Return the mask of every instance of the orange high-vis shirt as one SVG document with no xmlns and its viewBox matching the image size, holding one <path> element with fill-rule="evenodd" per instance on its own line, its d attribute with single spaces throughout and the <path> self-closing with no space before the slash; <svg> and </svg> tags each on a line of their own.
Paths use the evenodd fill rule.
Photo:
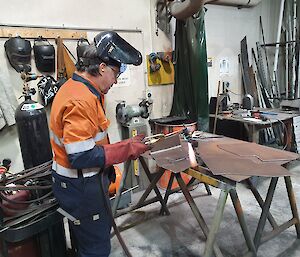
<svg viewBox="0 0 300 257">
<path fill-rule="evenodd" d="M 108 119 L 106 118 L 104 110 L 104 97 L 92 82 L 74 73 L 73 77 L 63 84 L 56 95 L 52 104 L 50 120 L 51 143 L 54 155 L 53 160 L 53 169 L 56 170 L 55 166 L 69 169 L 73 168 L 69 160 L 69 156 L 79 154 L 91 150 L 97 145 L 102 145 L 108 143 L 107 129 L 110 123 Z"/>
</svg>

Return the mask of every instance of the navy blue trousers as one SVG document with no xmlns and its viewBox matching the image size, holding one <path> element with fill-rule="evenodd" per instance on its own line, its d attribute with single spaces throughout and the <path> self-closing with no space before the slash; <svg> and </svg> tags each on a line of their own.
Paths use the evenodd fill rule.
<svg viewBox="0 0 300 257">
<path fill-rule="evenodd" d="M 101 187 L 100 174 L 95 175 L 91 177 L 82 178 L 69 178 L 59 175 L 55 172 L 51 172 L 54 179 L 53 184 L 53 192 L 61 208 L 80 221 L 80 225 L 75 225 L 71 222 L 69 222 L 71 231 L 77 244 L 78 253 L 80 257 L 108 257 L 110 253 L 111 247 L 110 241 L 111 221 L 107 211 Z M 107 193 L 109 184 L 107 176 L 105 176 L 105 192 Z"/>
</svg>

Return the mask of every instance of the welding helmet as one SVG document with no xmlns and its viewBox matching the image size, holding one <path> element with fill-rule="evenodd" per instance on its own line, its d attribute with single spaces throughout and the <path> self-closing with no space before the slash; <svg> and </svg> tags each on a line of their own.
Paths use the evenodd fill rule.
<svg viewBox="0 0 300 257">
<path fill-rule="evenodd" d="M 44 105 L 46 106 L 53 101 L 54 97 L 63 83 L 64 82 L 58 81 L 57 81 L 51 76 L 43 76 L 41 80 L 37 83 L 38 90 L 40 94 Z"/>
<path fill-rule="evenodd" d="M 25 71 L 27 72 L 31 70 L 30 64 L 31 58 L 31 46 L 30 41 L 26 40 L 25 39 L 18 36 L 19 37 L 12 37 L 7 40 L 4 45 L 6 54 L 11 65 L 17 72 Z"/>
<path fill-rule="evenodd" d="M 42 37 L 38 37 L 40 38 L 35 39 L 33 48 L 35 59 L 36 66 L 39 71 L 42 72 L 54 72 L 55 70 L 55 51 L 54 46 L 50 44 L 48 40 Z"/>
<path fill-rule="evenodd" d="M 76 52 L 77 54 L 77 58 L 78 62 L 83 56 L 83 52 L 84 53 L 88 46 L 90 46 L 89 42 L 88 40 L 84 38 L 80 38 L 77 43 Z"/>
<path fill-rule="evenodd" d="M 97 49 L 98 57 L 106 63 L 114 65 L 119 67 L 123 64 L 132 64 L 136 66 L 140 65 L 142 62 L 142 57 L 141 53 L 120 36 L 116 32 L 112 31 L 106 31 L 102 32 L 95 36 L 94 41 L 95 45 Z"/>
</svg>

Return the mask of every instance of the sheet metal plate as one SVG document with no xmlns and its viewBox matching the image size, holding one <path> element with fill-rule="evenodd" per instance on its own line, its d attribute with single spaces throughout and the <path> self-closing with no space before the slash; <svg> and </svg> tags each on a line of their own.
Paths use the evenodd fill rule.
<svg viewBox="0 0 300 257">
<path fill-rule="evenodd" d="M 229 175 L 228 178 L 231 178 L 232 175 L 236 175 L 240 176 L 241 181 L 244 175 L 246 179 L 248 175 L 249 176 L 265 176 L 269 177 L 288 176 L 291 174 L 283 167 L 281 165 L 288 162 L 287 160 L 281 160 L 285 158 L 287 152 L 278 150 L 283 155 L 279 155 L 279 161 L 273 161 L 263 162 L 255 156 L 251 156 L 243 157 L 224 150 L 219 147 L 219 144 L 223 146 L 229 144 L 231 148 L 240 147 L 241 143 L 243 148 L 251 149 L 255 144 L 254 149 L 260 146 L 253 143 L 241 142 L 242 141 L 226 138 L 220 139 L 212 139 L 208 141 L 200 141 L 198 146 L 197 151 L 200 157 L 211 171 L 214 175 L 222 175 L 224 176 Z M 264 157 L 268 157 L 266 151 Z M 238 181 L 238 178 L 234 179 L 234 180 Z M 293 157 L 297 157 L 294 154 Z M 273 156 L 269 158 L 270 160 Z"/>
</svg>

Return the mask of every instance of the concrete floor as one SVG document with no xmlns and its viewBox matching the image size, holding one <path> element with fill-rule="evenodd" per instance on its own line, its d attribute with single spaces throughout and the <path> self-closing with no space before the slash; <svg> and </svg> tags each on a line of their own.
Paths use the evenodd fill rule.
<svg viewBox="0 0 300 257">
<path fill-rule="evenodd" d="M 117 218 L 117 223 L 122 229 L 121 233 L 130 251 L 133 256 L 170 257 L 188 256 L 190 257 L 203 256 L 205 244 L 204 236 L 182 193 L 176 193 L 170 196 L 168 205 L 171 216 L 158 216 L 160 205 L 157 203 L 147 206 L 132 213 Z M 217 242 L 224 256 L 233 257 L 241 257 L 247 248 L 231 201 L 232 200 L 228 199 L 225 207 L 224 216 L 217 237 Z M 259 257 L 300 257 L 300 241 L 296 236 L 295 226 L 293 226 L 276 237 L 259 247 L 258 254 Z M 251 235 L 254 235 L 257 224 L 261 211 L 251 192 L 244 186 L 239 183 L 237 191 L 239 195 L 246 219 Z M 191 193 L 200 211 L 208 224 L 210 226 L 220 190 L 212 188 L 212 196 L 207 196 L 204 186 L 200 184 Z M 280 178 L 275 193 L 273 202 L 271 206 L 271 212 L 279 225 L 292 217 L 283 178 Z M 298 207 L 300 210 L 300 162 L 296 161 L 289 165 L 289 169 L 293 175 L 292 178 L 293 185 L 296 196 Z M 125 256 L 119 243 L 115 235 L 112 239 L 112 246 L 111 257 L 116 257 Z M 258 188 L 264 199 L 269 183 L 270 179 L 261 177 L 258 181 Z M 270 230 L 270 226 L 267 221 L 266 229 Z"/>
</svg>

